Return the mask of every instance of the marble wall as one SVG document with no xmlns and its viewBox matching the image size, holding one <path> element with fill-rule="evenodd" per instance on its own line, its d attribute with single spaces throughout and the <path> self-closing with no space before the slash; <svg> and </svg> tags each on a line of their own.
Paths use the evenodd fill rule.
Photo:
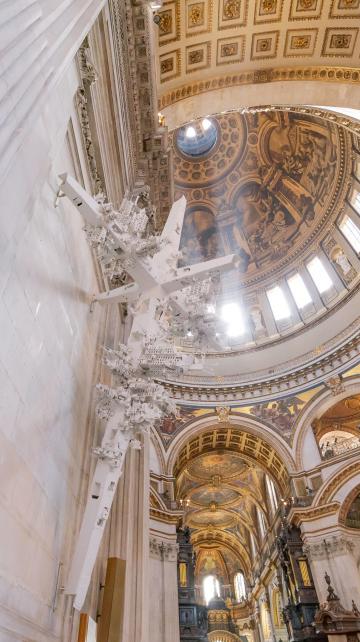
<svg viewBox="0 0 360 642">
<path fill-rule="evenodd" d="M 0 640 L 60 640 L 66 598 L 60 597 L 55 605 L 55 593 L 58 569 L 61 561 L 66 571 L 74 541 L 74 532 L 78 526 L 80 501 L 86 492 L 87 478 L 82 475 L 88 468 L 92 435 L 88 415 L 94 375 L 99 328 L 105 312 L 97 308 L 91 315 L 89 308 L 90 297 L 98 288 L 93 260 L 82 229 L 82 221 L 74 208 L 63 199 L 56 210 L 54 205 L 58 184 L 57 174 L 66 171 L 75 172 L 71 149 L 79 141 L 73 99 L 78 83 L 77 71 L 73 63 L 49 98 L 41 115 L 27 132 L 9 171 L 0 186 L 0 412 Z M 73 113 L 73 125 L 68 125 Z M 64 571 L 59 579 L 63 583 Z"/>
</svg>

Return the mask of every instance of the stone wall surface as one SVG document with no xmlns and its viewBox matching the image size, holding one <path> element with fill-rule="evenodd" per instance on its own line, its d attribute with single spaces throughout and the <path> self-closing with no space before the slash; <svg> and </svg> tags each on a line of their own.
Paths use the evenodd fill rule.
<svg viewBox="0 0 360 642">
<path fill-rule="evenodd" d="M 91 434 L 87 424 L 100 322 L 104 312 L 98 309 L 91 314 L 89 308 L 90 297 L 98 288 L 93 260 L 83 232 L 80 217 L 70 203 L 62 199 L 58 208 L 54 208 L 59 172 L 75 173 L 68 124 L 74 111 L 73 100 L 78 84 L 77 70 L 72 63 L 47 99 L 46 106 L 27 132 L 0 187 L 0 263 L 0 407 L 1 411 L 0 434 L 0 640 L 44 640 L 61 639 L 61 628 L 64 617 L 65 600 L 62 596 L 54 604 L 59 563 L 67 569 L 78 521 L 80 499 L 86 491 L 87 479 L 83 473 L 88 471 Z M 75 115 L 70 130 L 80 141 Z"/>
</svg>

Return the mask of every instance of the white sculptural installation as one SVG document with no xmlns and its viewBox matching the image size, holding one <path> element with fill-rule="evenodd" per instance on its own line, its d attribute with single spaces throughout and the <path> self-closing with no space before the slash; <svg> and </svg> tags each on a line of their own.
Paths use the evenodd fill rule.
<svg viewBox="0 0 360 642">
<path fill-rule="evenodd" d="M 136 202 L 124 198 L 120 212 L 115 212 L 111 206 L 98 203 L 71 177 L 64 173 L 60 190 L 73 202 L 83 217 L 89 241 L 97 250 L 98 257 L 104 266 L 116 261 L 120 270 L 124 270 L 134 279 L 132 283 L 96 295 L 94 301 L 103 304 L 124 302 L 132 305 L 133 323 L 127 346 L 121 344 L 117 350 L 104 349 L 104 362 L 114 375 L 116 388 L 98 384 L 99 404 L 96 412 L 106 423 L 101 445 L 92 451 L 98 458 L 66 586 L 65 592 L 74 596 L 74 607 L 80 610 L 84 602 L 103 533 L 123 466 L 124 458 L 129 447 L 141 447 L 137 436 L 150 430 L 156 420 L 175 411 L 176 407 L 161 385 L 154 382 L 152 378 L 170 371 L 176 374 L 192 366 L 194 359 L 176 349 L 172 342 L 166 342 L 166 330 L 159 320 L 166 307 L 186 320 L 194 311 L 195 296 L 188 296 L 200 281 L 209 280 L 221 271 L 233 269 L 239 260 L 234 254 L 187 267 L 178 268 L 179 244 L 186 204 L 184 196 L 174 203 L 161 236 L 147 236 L 148 219 L 144 210 L 137 207 Z M 205 302 L 207 287 L 205 283 L 196 295 Z"/>
</svg>

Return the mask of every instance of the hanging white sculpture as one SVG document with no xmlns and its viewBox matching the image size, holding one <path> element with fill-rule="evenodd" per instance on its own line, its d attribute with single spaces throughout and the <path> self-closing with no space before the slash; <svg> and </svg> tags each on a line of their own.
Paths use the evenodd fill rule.
<svg viewBox="0 0 360 642">
<path fill-rule="evenodd" d="M 138 436 L 149 431 L 158 419 L 175 411 L 176 407 L 161 385 L 154 382 L 153 378 L 171 372 L 175 375 L 193 366 L 195 359 L 175 349 L 161 321 L 162 311 L 168 309 L 172 315 L 177 314 L 182 320 L 197 317 L 196 301 L 205 304 L 209 297 L 213 277 L 222 271 L 232 269 L 236 266 L 238 259 L 234 254 L 187 267 L 178 268 L 179 244 L 186 203 L 184 196 L 174 203 L 161 236 L 147 235 L 148 219 L 144 210 L 137 207 L 137 203 L 125 198 L 119 212 L 89 196 L 73 178 L 63 174 L 61 190 L 73 202 L 83 217 L 88 238 L 104 267 L 115 260 L 119 270 L 125 270 L 134 282 L 95 296 L 94 300 L 102 304 L 124 302 L 132 306 L 133 324 L 127 346 L 122 345 L 116 350 L 104 349 L 104 363 L 111 369 L 116 386 L 112 388 L 101 384 L 97 386 L 99 396 L 98 415 L 106 423 L 101 445 L 92 451 L 98 458 L 65 591 L 74 596 L 74 607 L 80 610 L 85 599 L 91 576 L 128 447 L 140 448 Z"/>
</svg>

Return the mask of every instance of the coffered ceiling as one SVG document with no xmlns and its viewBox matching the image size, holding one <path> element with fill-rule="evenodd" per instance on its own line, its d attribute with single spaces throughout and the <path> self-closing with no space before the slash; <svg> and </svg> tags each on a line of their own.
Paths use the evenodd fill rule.
<svg viewBox="0 0 360 642">
<path fill-rule="evenodd" d="M 358 81 L 360 77 L 358 70 L 360 49 L 359 29 L 360 25 L 360 0 L 167 0 L 159 11 L 158 36 L 158 86 L 161 105 L 189 95 L 187 91 L 170 94 L 173 90 L 201 84 L 212 79 L 208 89 L 214 88 L 220 77 L 242 73 L 245 81 L 246 72 L 251 72 L 248 81 L 261 82 L 254 72 L 261 74 L 264 69 L 276 74 L 276 69 L 286 74 L 294 67 L 342 67 L 353 68 L 348 74 L 348 80 Z M 233 82 L 238 83 L 241 79 L 233 75 Z"/>
</svg>

